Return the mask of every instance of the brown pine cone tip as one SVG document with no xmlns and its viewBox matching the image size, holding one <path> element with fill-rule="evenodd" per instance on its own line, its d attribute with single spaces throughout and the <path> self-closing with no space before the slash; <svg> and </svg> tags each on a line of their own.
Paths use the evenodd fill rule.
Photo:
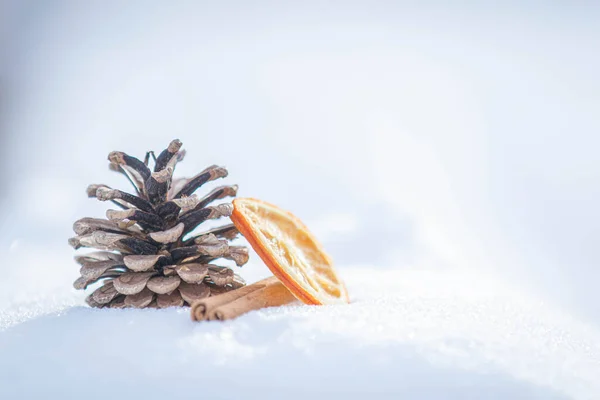
<svg viewBox="0 0 600 400">
<path fill-rule="evenodd" d="M 74 259 L 81 265 L 80 276 L 74 283 L 75 289 L 84 289 L 95 282 L 102 281 L 102 285 L 87 297 L 86 302 L 93 307 L 135 307 L 139 308 L 150 307 L 160 308 L 189 305 L 196 300 L 244 286 L 246 282 L 229 268 L 212 264 L 217 259 L 231 259 L 240 267 L 248 261 L 248 248 L 241 246 L 230 246 L 228 242 L 240 233 L 232 223 L 199 233 L 192 232 L 204 221 L 230 216 L 234 207 L 230 203 L 208 206 L 212 201 L 236 196 L 237 186 L 220 186 L 201 198 L 193 193 L 205 183 L 229 175 L 224 167 L 210 166 L 192 178 L 172 179 L 176 164 L 184 158 L 180 140 L 174 140 L 157 158 L 153 152 L 148 152 L 143 162 L 122 152 L 113 152 L 109 155 L 110 169 L 125 174 L 137 193 L 131 194 L 103 185 L 90 185 L 87 190 L 88 196 L 114 203 L 120 209 L 106 211 L 107 219 L 84 218 L 75 222 L 73 228 L 77 236 L 68 241 L 75 248 L 95 248 L 99 251 L 78 255 Z M 154 173 L 148 168 L 151 155 L 154 160 Z"/>
</svg>

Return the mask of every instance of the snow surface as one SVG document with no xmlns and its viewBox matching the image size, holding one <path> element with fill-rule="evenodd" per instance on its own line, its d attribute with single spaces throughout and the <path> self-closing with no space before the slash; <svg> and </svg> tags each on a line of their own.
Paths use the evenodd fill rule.
<svg viewBox="0 0 600 400">
<path fill-rule="evenodd" d="M 349 306 L 313 306 L 295 305 L 252 312 L 234 321 L 195 323 L 190 320 L 188 309 L 150 310 L 95 310 L 83 305 L 82 296 L 73 292 L 47 294 L 29 303 L 0 301 L 0 398 L 126 398 L 199 398 L 222 399 L 257 398 L 365 398 L 456 399 L 594 399 L 600 392 L 600 332 L 551 307 L 485 278 L 456 272 L 379 269 L 375 280 L 373 267 L 354 267 L 341 270 L 353 298 Z M 252 264 L 257 278 L 267 272 Z"/>
</svg>

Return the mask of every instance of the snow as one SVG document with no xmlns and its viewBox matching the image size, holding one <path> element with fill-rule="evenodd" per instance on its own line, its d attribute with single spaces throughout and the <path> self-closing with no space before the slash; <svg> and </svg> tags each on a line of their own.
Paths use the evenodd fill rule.
<svg viewBox="0 0 600 400">
<path fill-rule="evenodd" d="M 231 322 L 191 322 L 188 309 L 150 310 L 96 310 L 84 306 L 81 295 L 66 291 L 28 303 L 0 303 L 0 398 L 104 398 L 108 396 L 144 398 L 285 398 L 358 398 L 467 399 L 474 398 L 501 399 L 593 399 L 600 393 L 600 332 L 549 305 L 517 292 L 498 282 L 472 273 L 387 269 L 359 266 L 340 269 L 352 296 L 352 304 L 345 306 L 315 306 L 295 305 L 252 312 Z M 266 273 L 258 263 L 248 267 L 257 278 Z"/>
</svg>

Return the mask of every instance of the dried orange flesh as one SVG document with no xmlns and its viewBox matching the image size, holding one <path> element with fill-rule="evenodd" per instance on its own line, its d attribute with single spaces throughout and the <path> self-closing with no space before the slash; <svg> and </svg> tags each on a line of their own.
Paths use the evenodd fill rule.
<svg viewBox="0 0 600 400">
<path fill-rule="evenodd" d="M 250 198 L 238 198 L 233 201 L 234 209 L 231 219 L 274 275 L 300 300 L 307 304 L 341 304 L 348 303 L 348 296 L 345 286 L 334 270 L 332 259 L 327 255 L 320 244 L 301 221 L 292 214 L 264 201 Z"/>
</svg>

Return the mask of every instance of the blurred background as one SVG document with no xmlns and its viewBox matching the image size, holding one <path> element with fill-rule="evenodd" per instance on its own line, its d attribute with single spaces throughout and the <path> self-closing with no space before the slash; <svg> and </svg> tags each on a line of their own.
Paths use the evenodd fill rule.
<svg viewBox="0 0 600 400">
<path fill-rule="evenodd" d="M 600 324 L 600 159 L 597 154 L 600 147 L 600 7 L 594 2 L 517 2 L 452 5 L 383 1 L 222 2 L 94 1 L 5 1 L 0 3 L 0 150 L 2 178 L 0 301 L 17 302 L 36 295 L 70 291 L 79 271 L 67 242 L 76 218 L 103 215 L 107 205 L 86 198 L 85 189 L 89 183 L 102 183 L 129 190 L 126 180 L 108 170 L 107 153 L 117 149 L 142 158 L 147 150 L 162 151 L 173 138 L 181 139 L 188 153 L 177 173 L 190 176 L 212 164 L 228 166 L 227 184 L 239 183 L 241 196 L 258 197 L 290 210 L 306 221 L 335 259 L 342 274 L 345 267 L 465 270 L 507 281 L 593 324 Z"/>
</svg>

